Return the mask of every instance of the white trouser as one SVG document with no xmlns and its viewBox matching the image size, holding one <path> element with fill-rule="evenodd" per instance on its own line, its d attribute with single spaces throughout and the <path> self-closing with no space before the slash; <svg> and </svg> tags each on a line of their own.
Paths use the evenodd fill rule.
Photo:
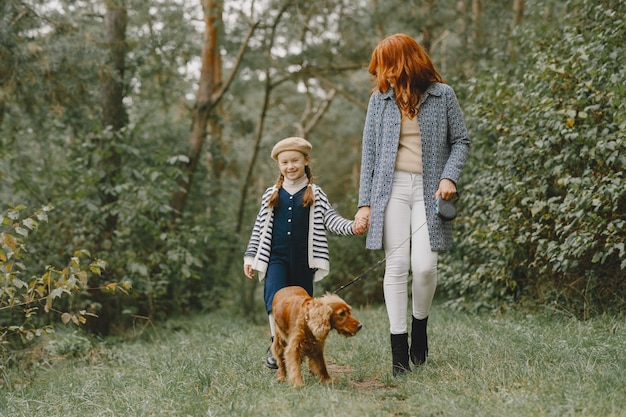
<svg viewBox="0 0 626 417">
<path fill-rule="evenodd" d="M 268 315 L 270 327 L 271 337 L 274 338 L 276 334 L 275 327 L 274 317 L 272 313 L 269 313 Z"/>
<path fill-rule="evenodd" d="M 395 171 L 390 198 L 385 211 L 383 238 L 386 261 L 386 267 L 383 284 L 385 302 L 390 323 L 390 334 L 407 333 L 408 278 L 410 269 L 413 275 L 412 286 L 412 313 L 415 318 L 422 319 L 428 317 L 437 284 L 437 267 L 438 253 L 431 250 L 425 212 L 422 175 L 401 171 Z M 434 198 L 434 196 L 426 196 L 426 198 Z"/>
</svg>

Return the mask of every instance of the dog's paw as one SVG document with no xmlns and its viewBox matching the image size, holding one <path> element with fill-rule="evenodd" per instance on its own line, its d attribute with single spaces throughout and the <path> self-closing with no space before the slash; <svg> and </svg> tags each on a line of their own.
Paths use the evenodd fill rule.
<svg viewBox="0 0 626 417">
<path fill-rule="evenodd" d="M 292 378 L 294 379 L 290 379 L 290 386 L 293 388 L 297 388 L 305 386 L 304 385 L 304 381 L 301 379 L 303 378 Z"/>
<path fill-rule="evenodd" d="M 322 379 L 320 382 L 324 384 L 336 385 L 337 381 L 335 378 L 330 377 L 326 379 Z"/>
</svg>

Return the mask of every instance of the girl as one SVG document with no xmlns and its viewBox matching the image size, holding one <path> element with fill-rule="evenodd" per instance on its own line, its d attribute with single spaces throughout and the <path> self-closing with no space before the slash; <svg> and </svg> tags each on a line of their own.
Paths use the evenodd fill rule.
<svg viewBox="0 0 626 417">
<path fill-rule="evenodd" d="M 445 84 L 425 51 L 409 35 L 397 34 L 381 40 L 373 51 L 368 71 L 372 74 L 375 86 L 368 105 L 363 135 L 359 198 L 359 209 L 355 218 L 357 222 L 365 220 L 369 227 L 366 243 L 368 250 L 384 247 L 386 259 L 383 289 L 390 326 L 393 376 L 409 371 L 409 357 L 416 366 L 425 363 L 428 354 L 427 322 L 437 283 L 438 252 L 452 247 L 452 226 L 437 217 L 435 208 L 438 197 L 448 200 L 455 196 L 457 183 L 468 156 L 469 142 L 460 107 L 452 88 Z M 411 346 L 409 351 L 407 323 L 408 291 L 407 287 L 409 268 L 412 272 L 412 313 Z"/>
<path fill-rule="evenodd" d="M 260 281 L 264 282 L 264 302 L 269 319 L 272 341 L 275 335 L 274 321 L 271 310 L 274 294 L 281 288 L 294 285 L 302 287 L 313 297 L 313 283 L 322 279 L 329 273 L 329 254 L 325 229 L 340 235 L 352 235 L 364 233 L 364 223 L 358 228 L 352 220 L 344 219 L 333 209 L 321 188 L 313 184 L 313 177 L 309 166 L 311 145 L 307 140 L 299 137 L 290 137 L 280 141 L 272 148 L 271 157 L 277 161 L 280 173 L 277 183 L 266 190 L 262 197 L 262 203 L 244 257 L 244 274 L 252 280 L 256 269 Z M 276 361 L 268 348 L 265 366 L 271 369 L 277 369 Z"/>
</svg>

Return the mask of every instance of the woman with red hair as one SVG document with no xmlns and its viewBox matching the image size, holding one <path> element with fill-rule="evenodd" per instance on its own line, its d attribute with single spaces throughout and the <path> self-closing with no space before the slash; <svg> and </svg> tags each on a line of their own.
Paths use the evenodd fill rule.
<svg viewBox="0 0 626 417">
<path fill-rule="evenodd" d="M 369 101 L 363 134 L 358 210 L 355 220 L 358 225 L 362 219 L 369 227 L 366 242 L 367 249 L 385 249 L 386 265 L 383 286 L 386 307 L 390 323 L 393 376 L 410 371 L 409 359 L 416 365 L 424 364 L 428 355 L 427 324 L 430 309 L 436 288 L 438 253 L 452 247 L 452 223 L 437 217 L 436 202 L 438 198 L 449 200 L 456 196 L 456 185 L 469 154 L 469 141 L 461 110 L 453 89 L 444 82 L 428 55 L 413 38 L 404 34 L 396 34 L 383 39 L 373 51 L 369 67 L 375 86 Z M 412 310 L 411 345 L 409 349 L 407 317 L 409 270 L 412 274 Z"/>
</svg>

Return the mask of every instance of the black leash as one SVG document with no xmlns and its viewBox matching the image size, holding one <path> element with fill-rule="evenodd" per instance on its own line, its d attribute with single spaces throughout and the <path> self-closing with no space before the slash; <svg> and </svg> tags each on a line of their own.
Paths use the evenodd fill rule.
<svg viewBox="0 0 626 417">
<path fill-rule="evenodd" d="M 384 258 L 380 260 L 375 264 L 364 271 L 355 278 L 348 282 L 347 284 L 343 285 L 335 290 L 334 293 L 336 293 L 348 287 L 361 279 L 368 273 L 375 269 L 383 263 L 386 259 L 387 258 Z"/>
<path fill-rule="evenodd" d="M 347 283 L 341 286 L 334 291 L 334 294 L 346 288 L 360 280 L 366 275 L 378 267 L 384 262 L 385 262 L 388 256 L 392 254 L 408 241 L 410 238 L 426 224 L 426 222 L 424 222 L 410 235 L 399 245 L 390 252 L 386 256 L 370 267 L 364 271 Z"/>
</svg>

